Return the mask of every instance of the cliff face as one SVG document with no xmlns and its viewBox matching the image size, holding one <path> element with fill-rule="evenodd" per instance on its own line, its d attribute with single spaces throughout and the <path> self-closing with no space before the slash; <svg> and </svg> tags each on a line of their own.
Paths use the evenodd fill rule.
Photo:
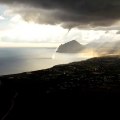
<svg viewBox="0 0 120 120">
<path fill-rule="evenodd" d="M 80 52 L 83 48 L 83 46 L 75 40 L 73 40 L 64 44 L 61 44 L 57 50 L 56 52 L 63 53 L 75 53 Z"/>
</svg>

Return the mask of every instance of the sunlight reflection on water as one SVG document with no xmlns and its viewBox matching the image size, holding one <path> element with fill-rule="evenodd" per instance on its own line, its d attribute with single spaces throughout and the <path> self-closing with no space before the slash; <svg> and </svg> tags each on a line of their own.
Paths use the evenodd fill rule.
<svg viewBox="0 0 120 120">
<path fill-rule="evenodd" d="M 55 65 L 62 64 L 70 63 L 71 62 L 75 61 L 79 61 L 87 59 L 88 57 L 80 55 L 81 54 L 67 54 L 55 53 L 55 49 L 43 48 L 0 48 L 0 75 L 12 74 L 24 72 L 38 70 L 49 68 Z"/>
</svg>

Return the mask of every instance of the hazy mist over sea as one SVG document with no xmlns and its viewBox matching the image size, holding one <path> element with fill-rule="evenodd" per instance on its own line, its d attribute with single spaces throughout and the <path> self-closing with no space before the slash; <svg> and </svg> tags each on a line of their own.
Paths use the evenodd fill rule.
<svg viewBox="0 0 120 120">
<path fill-rule="evenodd" d="M 86 59 L 86 57 L 82 57 L 77 54 L 62 54 L 54 52 L 57 50 L 54 48 L 0 48 L 0 75 L 14 74 L 17 73 L 32 71 L 36 70 L 40 70 L 52 67 L 52 66 L 60 64 L 63 64 L 75 61 L 80 61 Z"/>
</svg>

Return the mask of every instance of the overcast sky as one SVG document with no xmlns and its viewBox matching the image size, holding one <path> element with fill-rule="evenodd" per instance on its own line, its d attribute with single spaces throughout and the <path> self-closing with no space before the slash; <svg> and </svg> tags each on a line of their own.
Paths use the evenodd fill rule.
<svg viewBox="0 0 120 120">
<path fill-rule="evenodd" d="M 75 39 L 79 41 L 81 43 L 85 44 L 95 40 L 103 42 L 104 41 L 112 41 L 119 40 L 120 36 L 120 13 L 119 15 L 120 7 L 120 0 L 0 0 L 0 44 L 5 43 L 25 43 L 23 42 L 32 43 L 62 43 Z M 69 29 L 71 31 L 68 33 Z"/>
</svg>

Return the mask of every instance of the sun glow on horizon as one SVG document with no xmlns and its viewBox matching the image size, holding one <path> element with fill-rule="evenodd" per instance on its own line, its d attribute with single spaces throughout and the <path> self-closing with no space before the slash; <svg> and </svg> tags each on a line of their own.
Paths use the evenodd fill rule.
<svg viewBox="0 0 120 120">
<path fill-rule="evenodd" d="M 95 50 L 91 49 L 87 49 L 83 50 L 80 54 L 79 52 L 78 57 L 83 57 L 88 58 L 99 57 L 100 56 Z"/>
</svg>

